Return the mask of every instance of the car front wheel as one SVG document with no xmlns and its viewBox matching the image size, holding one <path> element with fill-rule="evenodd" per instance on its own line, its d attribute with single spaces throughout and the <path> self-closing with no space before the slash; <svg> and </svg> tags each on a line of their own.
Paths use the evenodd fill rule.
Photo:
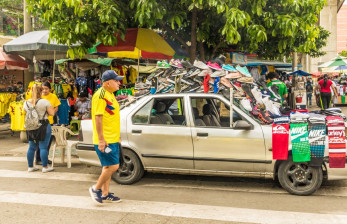
<svg viewBox="0 0 347 224">
<path fill-rule="evenodd" d="M 281 185 L 285 190 L 292 194 L 297 195 L 310 195 L 320 188 L 323 180 L 323 173 L 321 167 L 314 167 L 308 166 L 308 163 L 298 163 L 291 161 L 285 161 L 280 164 L 278 172 L 278 178 Z"/>
<path fill-rule="evenodd" d="M 120 184 L 129 185 L 134 183 L 141 179 L 144 173 L 144 170 L 140 160 L 134 152 L 128 149 L 124 148 L 123 147 L 122 151 L 124 155 L 124 162 L 114 174 L 113 173 L 112 179 L 116 181 L 116 182 Z"/>
</svg>

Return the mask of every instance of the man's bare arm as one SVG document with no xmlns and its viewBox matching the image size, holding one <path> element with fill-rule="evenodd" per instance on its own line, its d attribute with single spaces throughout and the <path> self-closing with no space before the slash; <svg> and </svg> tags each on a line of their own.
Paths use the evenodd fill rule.
<svg viewBox="0 0 347 224">
<path fill-rule="evenodd" d="M 95 118 L 96 131 L 97 131 L 99 142 L 99 150 L 103 152 L 104 152 L 105 146 L 108 144 L 105 141 L 103 134 L 103 125 L 102 123 L 103 119 L 103 115 L 96 115 Z"/>
</svg>

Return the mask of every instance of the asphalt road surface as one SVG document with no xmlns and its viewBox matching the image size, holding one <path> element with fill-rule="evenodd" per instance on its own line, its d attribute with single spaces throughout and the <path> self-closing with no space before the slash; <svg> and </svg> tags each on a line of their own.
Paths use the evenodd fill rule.
<svg viewBox="0 0 347 224">
<path fill-rule="evenodd" d="M 111 191 L 121 198 L 123 202 L 99 206 L 94 205 L 89 195 L 88 188 L 95 183 L 101 168 L 87 166 L 78 162 L 78 158 L 73 158 L 72 168 L 68 169 L 65 164 L 59 163 L 60 159 L 56 159 L 55 171 L 50 173 L 39 172 L 27 173 L 26 153 L 28 145 L 20 142 L 18 132 L 13 137 L 8 133 L 0 133 L 0 223 L 126 223 L 225 223 L 346 223 L 347 217 L 347 180 L 333 181 L 328 181 L 313 195 L 304 197 L 291 195 L 285 191 L 276 183 L 271 180 L 246 178 L 235 178 L 196 176 L 170 175 L 148 173 L 137 183 L 133 185 L 119 185 L 114 182 L 111 183 Z"/>
</svg>

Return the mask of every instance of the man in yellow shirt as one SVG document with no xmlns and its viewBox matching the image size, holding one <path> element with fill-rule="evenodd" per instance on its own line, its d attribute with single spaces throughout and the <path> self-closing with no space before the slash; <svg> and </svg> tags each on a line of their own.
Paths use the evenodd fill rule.
<svg viewBox="0 0 347 224">
<path fill-rule="evenodd" d="M 115 196 L 109 192 L 109 186 L 112 174 L 119 168 L 119 151 L 120 129 L 120 122 L 119 105 L 113 93 L 119 89 L 120 81 L 124 78 L 120 76 L 114 71 L 112 70 L 107 70 L 102 75 L 102 87 L 94 93 L 92 100 L 92 108 L 93 134 L 93 144 L 102 166 L 102 172 L 96 184 L 88 189 L 94 202 L 98 204 L 105 202 L 120 202 L 120 198 Z"/>
</svg>

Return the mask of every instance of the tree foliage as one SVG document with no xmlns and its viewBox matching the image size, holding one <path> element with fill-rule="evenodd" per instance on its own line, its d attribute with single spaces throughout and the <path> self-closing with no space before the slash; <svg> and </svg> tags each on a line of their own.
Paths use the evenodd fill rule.
<svg viewBox="0 0 347 224">
<path fill-rule="evenodd" d="M 185 48 L 189 50 L 191 60 L 193 61 L 199 48 L 200 56 L 204 55 L 204 51 L 211 56 L 215 55 L 219 49 L 232 45 L 241 50 L 255 52 L 266 58 L 273 58 L 283 54 L 287 56 L 294 52 L 305 53 L 315 56 L 321 54 L 320 49 L 325 44 L 328 33 L 322 28 L 315 25 L 318 21 L 318 16 L 325 4 L 325 0 L 304 0 L 298 1 L 286 0 L 158 0 L 80 0 L 27 0 L 33 13 L 45 19 L 50 26 L 50 35 L 60 43 L 71 45 L 79 43 L 82 45 L 69 51 L 70 56 L 74 54 L 81 56 L 85 53 L 87 48 L 92 46 L 98 39 L 107 44 L 113 44 L 116 39 L 113 34 L 119 31 L 122 35 L 126 27 L 140 26 L 159 29 L 167 36 L 179 42 Z"/>
<path fill-rule="evenodd" d="M 347 50 L 343 50 L 339 55 L 345 57 L 347 57 Z"/>
</svg>

